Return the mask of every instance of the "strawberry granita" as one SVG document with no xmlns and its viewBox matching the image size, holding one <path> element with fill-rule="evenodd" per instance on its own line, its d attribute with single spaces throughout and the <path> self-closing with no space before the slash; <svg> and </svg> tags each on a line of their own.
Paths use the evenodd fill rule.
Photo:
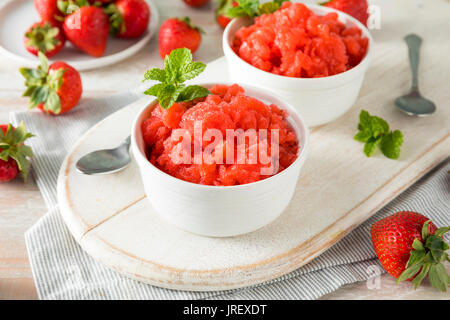
<svg viewBox="0 0 450 320">
<path fill-rule="evenodd" d="M 366 54 L 368 47 L 368 39 L 362 36 L 362 30 L 357 27 L 347 27 L 338 20 L 338 15 L 333 12 L 322 16 L 318 16 L 303 4 L 299 3 L 284 2 L 280 9 L 271 14 L 264 14 L 255 18 L 254 24 L 247 27 L 240 28 L 236 33 L 232 49 L 245 61 L 262 70 L 276 74 L 290 77 L 307 78 L 324 77 L 338 74 L 346 71 L 359 64 Z"/>
<path fill-rule="evenodd" d="M 296 133 L 287 120 L 287 112 L 279 109 L 276 105 L 268 105 L 254 98 L 245 95 L 243 88 L 235 84 L 230 86 L 224 85 L 216 85 L 210 89 L 211 94 L 206 97 L 187 102 L 173 104 L 170 108 L 166 110 L 157 105 L 148 119 L 143 122 L 142 127 L 143 138 L 146 144 L 147 157 L 151 163 L 163 171 L 177 178 L 190 182 L 207 185 L 226 186 L 245 184 L 261 180 L 280 172 L 293 163 L 298 155 L 299 145 Z M 244 139 L 245 143 L 236 143 L 237 135 L 230 140 L 226 139 L 228 132 L 256 132 L 255 139 Z M 257 161 L 252 163 L 240 161 L 239 156 L 248 159 L 250 154 L 257 155 L 261 148 L 266 148 L 268 157 L 272 162 L 263 161 L 258 155 Z M 208 147 L 213 149 L 212 156 L 222 155 L 223 162 L 215 161 L 220 158 L 211 158 L 207 161 L 204 154 Z M 209 129 L 214 129 L 222 135 L 224 139 L 208 138 L 205 133 Z M 273 165 L 273 160 L 277 161 L 276 170 L 271 174 L 262 174 L 262 169 Z M 180 150 L 189 150 L 188 161 L 179 162 Z M 194 144 L 199 145 L 198 136 L 202 139 L 200 150 L 203 158 L 198 160 Z M 277 155 L 273 150 L 272 137 L 275 133 L 278 138 L 277 149 Z M 186 136 L 178 136 L 179 129 L 183 129 L 189 138 L 186 144 Z M 266 136 L 260 136 L 262 131 L 268 132 Z"/>
</svg>

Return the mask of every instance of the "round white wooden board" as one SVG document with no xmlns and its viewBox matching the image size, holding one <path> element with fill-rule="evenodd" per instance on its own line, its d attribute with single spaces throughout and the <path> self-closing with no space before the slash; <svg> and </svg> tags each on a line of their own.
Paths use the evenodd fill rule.
<svg viewBox="0 0 450 320">
<path fill-rule="evenodd" d="M 27 51 L 26 50 L 23 42 L 23 38 L 26 31 L 34 22 L 38 22 L 40 19 L 32 1 L 28 0 L 8 0 L 0 9 L 0 54 L 15 61 L 25 67 L 36 67 L 39 63 L 38 58 Z M 141 37 L 134 39 L 121 39 L 109 36 L 108 41 L 107 48 L 103 56 L 98 58 L 93 57 L 79 50 L 73 46 L 67 41 L 65 47 L 56 55 L 52 57 L 53 61 L 64 61 L 80 71 L 85 70 L 103 67 L 123 60 L 133 55 L 145 46 L 157 30 L 159 23 L 159 17 L 156 5 L 150 0 L 146 0 L 150 6 L 151 14 L 148 30 Z"/>
</svg>

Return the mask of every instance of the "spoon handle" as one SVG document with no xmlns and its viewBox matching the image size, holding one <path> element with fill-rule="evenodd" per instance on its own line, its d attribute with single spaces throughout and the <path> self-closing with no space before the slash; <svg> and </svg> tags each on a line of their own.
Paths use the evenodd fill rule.
<svg viewBox="0 0 450 320">
<path fill-rule="evenodd" d="M 418 36 L 414 34 L 409 34 L 411 35 L 407 35 L 404 39 L 407 44 L 409 51 L 409 57 L 413 80 L 412 78 L 412 89 L 418 90 L 418 75 L 419 55 L 419 51 L 422 41 L 422 39 Z"/>
</svg>

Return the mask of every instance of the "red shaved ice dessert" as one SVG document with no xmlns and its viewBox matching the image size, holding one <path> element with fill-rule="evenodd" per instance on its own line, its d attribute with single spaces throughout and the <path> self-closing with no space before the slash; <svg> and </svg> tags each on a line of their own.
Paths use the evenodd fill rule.
<svg viewBox="0 0 450 320">
<path fill-rule="evenodd" d="M 236 32 L 233 44 L 233 50 L 244 60 L 250 64 L 262 70 L 284 76 L 302 78 L 313 78 L 331 76 L 344 72 L 358 65 L 367 53 L 369 39 L 362 36 L 362 30 L 357 27 L 347 27 L 338 20 L 338 14 L 334 12 L 321 16 L 317 15 L 302 3 L 284 2 L 278 10 L 270 14 L 264 14 L 254 19 L 254 24 L 241 28 Z"/>
<path fill-rule="evenodd" d="M 272 104 L 268 105 L 255 98 L 246 96 L 243 88 L 238 85 L 216 85 L 210 89 L 211 94 L 206 97 L 183 103 L 176 103 L 166 110 L 158 104 L 152 112 L 149 118 L 143 122 L 141 128 L 146 147 L 147 157 L 152 164 L 169 175 L 193 183 L 206 185 L 225 186 L 240 185 L 258 181 L 272 176 L 260 173 L 263 167 L 270 167 L 271 164 L 258 159 L 256 163 L 239 163 L 238 158 L 237 143 L 228 144 L 226 138 L 226 129 L 234 130 L 241 129 L 245 131 L 252 129 L 259 133 L 261 129 L 267 129 L 267 138 L 262 137 L 258 134 L 256 140 L 246 139 L 244 145 L 246 155 L 253 152 L 258 152 L 259 148 L 266 148 L 268 154 L 273 157 L 270 146 L 272 129 L 277 129 L 279 138 L 278 169 L 274 174 L 281 172 L 296 160 L 300 148 L 296 133 L 287 120 L 288 113 Z M 196 121 L 201 121 L 201 129 L 203 134 L 207 129 L 217 129 L 223 134 L 223 140 L 214 148 L 215 152 L 223 152 L 223 163 L 202 161 L 195 163 L 193 147 L 189 163 L 174 161 L 176 155 L 183 146 L 184 140 L 175 135 L 175 129 L 183 129 L 191 138 L 192 145 L 196 136 L 194 132 Z M 214 138 L 210 140 L 201 135 L 203 152 L 210 143 L 216 142 Z M 231 164 L 225 160 L 229 150 L 235 156 Z"/>
</svg>

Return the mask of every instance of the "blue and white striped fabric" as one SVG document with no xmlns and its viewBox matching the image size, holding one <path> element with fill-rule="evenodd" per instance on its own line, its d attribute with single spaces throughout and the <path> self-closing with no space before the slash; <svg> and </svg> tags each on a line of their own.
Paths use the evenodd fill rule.
<svg viewBox="0 0 450 320">
<path fill-rule="evenodd" d="M 131 280 L 109 269 L 98 263 L 85 253 L 72 237 L 59 214 L 56 197 L 56 185 L 59 168 L 65 156 L 77 140 L 86 130 L 105 117 L 137 99 L 138 93 L 126 93 L 103 99 L 86 100 L 70 114 L 55 117 L 47 116 L 33 112 L 12 114 L 12 121 L 16 124 L 23 120 L 29 130 L 40 139 L 30 139 L 30 144 L 34 150 L 33 172 L 39 188 L 49 209 L 48 213 L 26 233 L 25 237 L 32 269 L 39 297 L 43 299 L 316 299 L 339 288 L 343 285 L 368 279 L 384 272 L 377 260 L 370 241 L 370 227 L 373 222 L 396 211 L 405 210 L 418 211 L 429 217 L 439 226 L 450 225 L 450 160 L 448 159 L 407 190 L 370 219 L 309 264 L 285 276 L 260 285 L 236 290 L 212 292 L 186 292 L 163 289 Z"/>
</svg>

